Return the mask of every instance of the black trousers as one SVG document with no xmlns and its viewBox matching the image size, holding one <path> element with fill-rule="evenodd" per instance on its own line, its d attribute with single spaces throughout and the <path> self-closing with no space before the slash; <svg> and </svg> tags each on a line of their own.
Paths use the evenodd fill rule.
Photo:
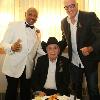
<svg viewBox="0 0 100 100">
<path fill-rule="evenodd" d="M 98 64 L 96 63 L 94 63 L 92 64 L 95 68 L 96 66 L 96 69 L 92 71 L 89 71 L 89 69 L 83 69 L 76 66 L 72 64 L 70 67 L 70 71 L 71 81 L 71 85 L 72 91 L 77 97 L 78 98 L 82 99 L 82 88 L 83 76 L 83 72 L 85 74 L 87 83 L 88 92 L 90 99 L 91 100 L 100 100 L 100 98 L 98 86 L 98 66 L 97 68 Z M 91 62 L 87 64 L 90 66 L 91 67 Z"/>
<path fill-rule="evenodd" d="M 8 85 L 7 86 L 6 95 L 5 96 L 5 100 L 17 100 L 18 96 L 18 90 L 20 94 L 20 100 L 31 100 L 31 79 L 26 79 L 25 69 L 23 73 L 19 78 L 16 78 L 10 77 L 6 75 Z"/>
</svg>

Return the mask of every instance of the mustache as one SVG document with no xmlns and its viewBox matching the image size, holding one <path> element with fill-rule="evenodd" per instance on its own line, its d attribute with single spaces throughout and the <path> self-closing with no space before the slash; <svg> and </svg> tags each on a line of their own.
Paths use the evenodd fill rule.
<svg viewBox="0 0 100 100">
<path fill-rule="evenodd" d="M 33 18 L 31 20 L 35 22 L 38 20 Z"/>
</svg>

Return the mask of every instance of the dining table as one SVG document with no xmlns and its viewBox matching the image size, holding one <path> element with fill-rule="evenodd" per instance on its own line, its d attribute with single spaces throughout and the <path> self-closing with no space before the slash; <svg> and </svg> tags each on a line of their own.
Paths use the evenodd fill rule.
<svg viewBox="0 0 100 100">
<path fill-rule="evenodd" d="M 75 98 L 77 99 L 74 99 L 74 96 L 73 95 L 69 95 L 71 96 L 69 97 L 65 95 L 61 96 L 57 96 L 57 100 L 80 100 L 80 99 Z M 49 97 L 51 96 L 46 96 L 40 97 L 42 96 L 37 96 L 33 99 L 31 100 L 49 100 Z M 54 100 L 55 100 L 55 99 L 54 98 Z"/>
<path fill-rule="evenodd" d="M 49 97 L 51 96 L 47 96 L 39 97 L 41 96 L 37 96 L 33 99 L 31 100 L 49 100 Z M 64 95 L 62 96 L 57 96 L 57 100 L 71 100 L 70 97 Z"/>
</svg>

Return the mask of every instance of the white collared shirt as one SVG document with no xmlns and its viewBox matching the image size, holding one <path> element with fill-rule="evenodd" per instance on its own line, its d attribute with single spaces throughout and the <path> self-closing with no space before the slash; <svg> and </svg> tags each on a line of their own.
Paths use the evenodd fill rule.
<svg viewBox="0 0 100 100">
<path fill-rule="evenodd" d="M 47 77 L 44 87 L 44 88 L 49 89 L 56 89 L 54 90 L 58 89 L 56 87 L 55 77 L 56 69 L 56 64 L 57 60 L 56 60 L 53 62 L 52 63 L 49 59 L 49 65 Z"/>
<path fill-rule="evenodd" d="M 81 64 L 81 68 L 85 68 L 84 67 L 79 56 L 77 49 L 77 45 L 76 36 L 77 28 L 78 16 L 79 12 L 78 12 L 75 17 L 75 22 L 76 23 L 72 24 L 70 18 L 68 16 L 67 19 L 68 23 L 70 24 L 71 36 L 72 50 L 72 63 L 77 66 L 79 67 L 79 64 Z"/>
<path fill-rule="evenodd" d="M 36 43 L 37 43 L 36 40 L 37 42 L 36 30 L 35 26 L 32 30 L 30 27 L 28 27 L 24 30 L 26 30 L 27 44 L 27 50 L 28 54 L 26 58 L 25 67 L 26 65 L 26 78 L 30 77 L 30 73 L 32 73 L 31 70 L 32 72 L 32 68 L 30 71 L 31 65 L 33 67 L 34 62 L 33 61 L 34 55 L 35 57 L 34 52 L 36 55 L 36 52 L 40 54 L 43 55 L 44 55 L 44 53 L 41 47 L 40 46 L 39 44 L 38 47 L 36 46 L 37 47 L 34 46 L 37 45 Z M 35 48 L 36 48 L 38 49 L 36 50 L 35 52 Z M 32 51 L 32 49 L 33 49 L 33 50 Z M 41 51 L 42 51 L 42 52 L 41 53 Z"/>
</svg>

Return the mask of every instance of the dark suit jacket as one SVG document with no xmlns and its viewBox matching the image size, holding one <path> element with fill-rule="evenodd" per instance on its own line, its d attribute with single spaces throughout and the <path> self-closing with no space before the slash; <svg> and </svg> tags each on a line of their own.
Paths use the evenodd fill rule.
<svg viewBox="0 0 100 100">
<path fill-rule="evenodd" d="M 95 69 L 97 69 L 97 67 L 95 67 L 95 66 L 100 59 L 100 22 L 98 18 L 96 16 L 94 12 L 87 12 L 79 11 L 78 19 L 77 28 L 76 38 L 77 44 L 77 50 L 79 55 L 82 62 L 85 67 L 86 68 L 92 71 Z M 70 62 L 72 58 L 72 49 L 71 38 L 70 25 L 67 21 L 67 17 L 65 18 L 61 21 L 61 27 L 63 36 L 63 40 L 66 40 L 68 45 L 68 51 Z M 80 50 L 81 48 L 86 47 L 88 46 L 92 46 L 94 51 L 88 56 L 83 56 L 81 51 Z"/>
<path fill-rule="evenodd" d="M 70 75 L 69 72 L 69 63 L 68 59 L 62 56 L 59 56 L 57 60 L 56 67 L 56 72 L 55 77 L 56 81 L 56 85 L 58 93 L 68 95 L 69 89 L 68 91 L 69 81 L 70 77 L 68 76 Z M 47 77 L 48 70 L 49 64 L 49 60 L 47 55 L 44 55 L 38 58 L 35 70 L 33 71 L 32 80 L 32 88 L 34 92 L 37 91 L 43 91 L 44 85 L 46 81 Z"/>
</svg>

